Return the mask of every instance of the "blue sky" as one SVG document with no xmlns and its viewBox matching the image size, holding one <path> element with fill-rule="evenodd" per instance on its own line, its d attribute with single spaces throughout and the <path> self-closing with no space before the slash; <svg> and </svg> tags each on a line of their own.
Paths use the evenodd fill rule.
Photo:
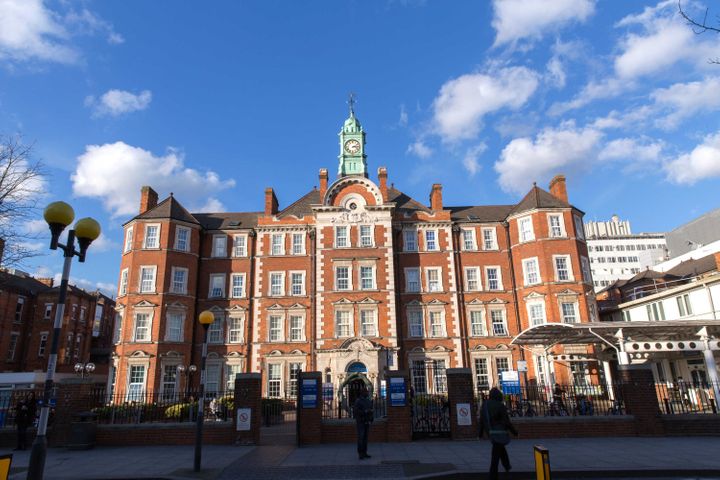
<svg viewBox="0 0 720 480">
<path fill-rule="evenodd" d="M 87 288 L 99 287 L 115 293 L 123 224 L 137 212 L 140 186 L 150 184 L 164 197 L 171 192 L 191 210 L 253 211 L 262 209 L 264 186 L 274 186 L 283 207 L 316 185 L 318 168 L 337 169 L 337 134 L 347 113 L 347 93 L 357 93 L 357 114 L 367 133 L 367 155 L 373 179 L 378 166 L 387 166 L 391 183 L 419 200 L 426 202 L 432 182 L 441 182 L 446 205 L 516 203 L 535 181 L 544 188 L 555 173 L 566 174 L 571 202 L 587 213 L 586 219 L 608 219 L 614 212 L 631 221 L 635 231 L 666 231 L 718 206 L 720 181 L 720 66 L 707 61 L 720 55 L 720 36 L 713 34 L 695 35 L 677 14 L 677 2 L 577 0 L 416 1 L 410 0 L 344 1 L 227 1 L 221 2 L 0 0 L 0 133 L 21 133 L 50 171 L 44 203 L 59 199 L 71 202 L 79 216 L 94 216 L 103 224 L 104 236 L 92 247 L 86 265 L 73 265 L 73 280 Z M 60 255 L 53 254 L 28 262 L 27 271 L 50 276 L 60 271 Z M 682 1 L 687 11 L 702 16 L 704 2 Z M 23 226 L 32 231 L 45 231 L 41 221 Z"/>
</svg>

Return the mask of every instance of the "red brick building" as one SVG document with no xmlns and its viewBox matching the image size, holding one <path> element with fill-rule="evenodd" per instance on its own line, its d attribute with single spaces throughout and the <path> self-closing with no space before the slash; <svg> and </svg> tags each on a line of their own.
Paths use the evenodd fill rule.
<svg viewBox="0 0 720 480">
<path fill-rule="evenodd" d="M 362 372 L 379 388 L 385 371 L 430 364 L 440 372 L 446 367 L 470 367 L 480 391 L 497 383 L 500 371 L 516 369 L 517 361 L 524 358 L 529 364 L 528 376 L 549 383 L 551 369 L 560 381 L 573 381 L 567 366 L 548 364 L 542 351 L 535 356 L 510 345 L 511 338 L 530 325 L 546 322 L 584 322 L 595 318 L 595 306 L 581 211 L 568 203 L 564 176 L 554 177 L 548 192 L 535 186 L 517 205 L 444 206 L 441 184 L 432 185 L 427 206 L 388 184 L 388 170 L 379 167 L 376 182 L 368 178 L 364 131 L 352 111 L 341 132 L 338 178 L 330 184 L 327 170 L 320 169 L 319 186 L 282 209 L 272 188 L 267 188 L 262 212 L 190 214 L 172 195 L 158 203 L 158 195 L 149 187 L 143 187 L 139 215 L 126 223 L 118 295 L 118 316 L 113 381 L 116 391 L 151 391 L 174 392 L 198 381 L 178 374 L 177 366 L 199 365 L 202 331 L 196 320 L 200 311 L 210 309 L 217 317 L 209 331 L 208 390 L 220 390 L 232 384 L 235 372 L 263 372 L 264 395 L 280 396 L 293 392 L 298 369 L 322 371 L 326 382 L 339 386 L 349 373 Z M 443 378 L 415 378 L 415 389 L 443 390 Z"/>
<path fill-rule="evenodd" d="M 3 355 L 0 359 L 0 387 L 24 384 L 36 384 L 44 382 L 50 350 L 58 296 L 58 287 L 53 287 L 53 279 L 36 279 L 22 272 L 0 271 L 0 351 Z M 59 344 L 57 371 L 59 378 L 65 375 L 75 375 L 74 364 L 93 362 L 96 366 L 94 377 L 101 382 L 107 377 L 115 306 L 115 301 L 99 292 L 89 292 L 69 285 Z"/>
</svg>

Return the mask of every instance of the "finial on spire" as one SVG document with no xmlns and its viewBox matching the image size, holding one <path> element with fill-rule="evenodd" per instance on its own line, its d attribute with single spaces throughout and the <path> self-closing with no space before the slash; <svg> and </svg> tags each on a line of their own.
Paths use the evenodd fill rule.
<svg viewBox="0 0 720 480">
<path fill-rule="evenodd" d="M 356 95 L 354 92 L 350 92 L 348 102 L 350 114 L 352 116 L 354 116 L 354 105 L 356 102 Z"/>
</svg>

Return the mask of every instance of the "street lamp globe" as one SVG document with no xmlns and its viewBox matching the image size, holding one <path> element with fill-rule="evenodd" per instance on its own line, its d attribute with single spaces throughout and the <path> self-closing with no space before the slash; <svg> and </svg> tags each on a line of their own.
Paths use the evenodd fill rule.
<svg viewBox="0 0 720 480">
<path fill-rule="evenodd" d="M 84 364 L 80 363 L 76 363 L 74 366 L 74 371 L 79 374 L 80 373 L 82 372 L 84 368 Z"/>
<path fill-rule="evenodd" d="M 98 238 L 101 232 L 101 227 L 97 221 L 89 217 L 85 217 L 77 221 L 74 228 L 75 232 L 80 248 L 79 262 L 84 262 L 86 252 L 89 246 L 94 240 Z"/>
<path fill-rule="evenodd" d="M 48 205 L 44 211 L 44 218 L 50 228 L 52 237 L 50 247 L 53 251 L 57 249 L 59 236 L 62 232 L 73 220 L 75 215 L 72 207 L 64 201 L 57 201 Z"/>
<path fill-rule="evenodd" d="M 87 372 L 89 373 L 93 373 L 94 372 L 96 367 L 94 363 L 90 362 L 88 363 L 87 363 L 85 367 Z"/>
<path fill-rule="evenodd" d="M 203 325 L 204 326 L 208 326 L 214 322 L 215 318 L 214 314 L 210 311 L 208 310 L 204 310 L 206 311 L 201 312 L 198 318 L 199 323 Z"/>
</svg>

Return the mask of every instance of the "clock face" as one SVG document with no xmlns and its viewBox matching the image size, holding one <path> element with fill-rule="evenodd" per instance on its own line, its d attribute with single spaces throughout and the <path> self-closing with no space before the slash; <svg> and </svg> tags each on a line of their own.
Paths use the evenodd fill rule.
<svg viewBox="0 0 720 480">
<path fill-rule="evenodd" d="M 355 154 L 359 152 L 361 147 L 361 146 L 359 141 L 355 139 L 351 139 L 344 143 L 344 145 L 345 151 L 351 154 Z"/>
</svg>

